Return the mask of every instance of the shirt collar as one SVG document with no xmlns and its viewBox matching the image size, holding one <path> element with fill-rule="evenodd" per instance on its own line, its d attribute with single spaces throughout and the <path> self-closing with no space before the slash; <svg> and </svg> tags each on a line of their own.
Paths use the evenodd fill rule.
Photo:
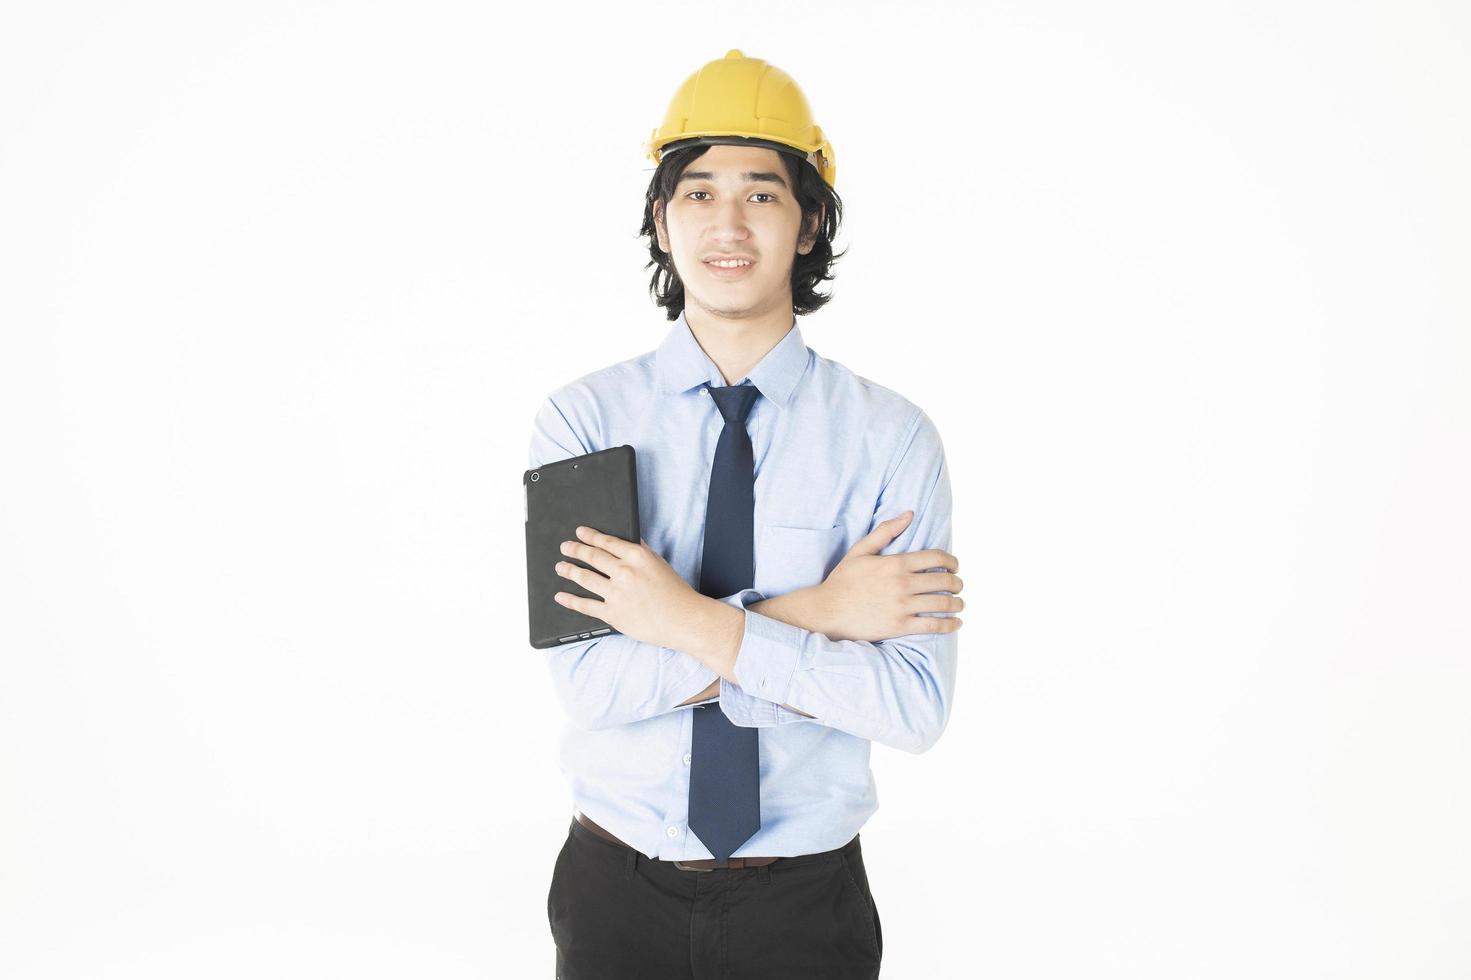
<svg viewBox="0 0 1471 980">
<path fill-rule="evenodd" d="M 697 342 L 682 311 L 656 352 L 658 381 L 661 394 L 680 394 L 707 383 L 714 387 L 725 387 L 726 383 L 718 368 Z M 761 394 L 785 409 L 808 364 L 809 356 L 794 315 L 791 329 L 737 384 L 748 378 Z"/>
</svg>

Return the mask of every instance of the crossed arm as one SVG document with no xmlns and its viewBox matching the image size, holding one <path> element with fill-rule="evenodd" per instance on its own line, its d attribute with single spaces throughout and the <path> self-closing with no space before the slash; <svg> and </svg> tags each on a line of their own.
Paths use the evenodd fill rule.
<svg viewBox="0 0 1471 980">
<path fill-rule="evenodd" d="M 820 595 L 815 587 L 808 587 L 747 605 L 747 609 L 809 631 L 827 633 L 829 629 Z M 682 707 L 719 697 L 721 690 L 721 678 L 717 677 L 702 691 L 676 706 Z M 808 718 L 813 716 L 783 703 L 782 708 Z"/>
<path fill-rule="evenodd" d="M 736 726 L 763 727 L 790 723 L 816 723 L 918 754 L 930 748 L 946 727 L 953 699 L 958 650 L 955 630 L 926 631 L 875 641 L 832 639 L 844 635 L 839 624 L 828 623 L 819 584 L 768 598 L 753 590 L 717 599 L 704 597 L 674 646 L 658 646 L 617 633 L 548 649 L 548 666 L 556 693 L 574 724 L 589 730 L 629 724 L 717 697 L 725 714 Z M 949 480 L 939 436 L 930 420 L 920 411 L 911 420 L 886 470 L 872 525 L 913 508 L 913 521 L 880 552 L 885 555 L 951 547 Z M 530 466 L 591 452 L 550 397 L 535 416 Z"/>
</svg>

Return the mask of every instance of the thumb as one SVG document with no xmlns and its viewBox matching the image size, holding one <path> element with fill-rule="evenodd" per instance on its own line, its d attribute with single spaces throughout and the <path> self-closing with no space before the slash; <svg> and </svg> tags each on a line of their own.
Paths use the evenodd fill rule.
<svg viewBox="0 0 1471 980">
<path fill-rule="evenodd" d="M 847 555 L 866 554 L 877 554 L 897 537 L 909 524 L 913 515 L 912 510 L 880 523 L 870 532 L 854 544 L 848 551 Z"/>
</svg>

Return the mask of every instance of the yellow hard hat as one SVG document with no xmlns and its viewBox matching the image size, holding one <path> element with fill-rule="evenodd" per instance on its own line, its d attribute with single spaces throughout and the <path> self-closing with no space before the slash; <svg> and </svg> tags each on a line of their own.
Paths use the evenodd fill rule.
<svg viewBox="0 0 1471 980">
<path fill-rule="evenodd" d="M 795 151 L 814 166 L 830 187 L 835 185 L 835 163 L 832 147 L 814 121 L 806 97 L 789 74 L 762 60 L 745 57 L 739 49 L 732 49 L 722 58 L 708 63 L 686 79 L 671 100 L 662 125 L 655 129 L 643 149 L 657 166 L 664 150 L 691 145 L 729 144 L 766 146 L 788 154 Z"/>
</svg>

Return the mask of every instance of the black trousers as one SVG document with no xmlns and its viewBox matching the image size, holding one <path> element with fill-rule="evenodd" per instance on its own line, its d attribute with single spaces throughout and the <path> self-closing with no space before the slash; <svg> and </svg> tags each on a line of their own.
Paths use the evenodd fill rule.
<svg viewBox="0 0 1471 980">
<path fill-rule="evenodd" d="M 882 936 L 878 910 L 869 889 L 858 837 L 840 849 L 782 859 L 765 867 L 736 870 L 685 871 L 593 834 L 574 819 L 555 863 L 547 901 L 548 919 L 556 949 L 556 980 L 870 980 L 879 976 Z"/>
</svg>

